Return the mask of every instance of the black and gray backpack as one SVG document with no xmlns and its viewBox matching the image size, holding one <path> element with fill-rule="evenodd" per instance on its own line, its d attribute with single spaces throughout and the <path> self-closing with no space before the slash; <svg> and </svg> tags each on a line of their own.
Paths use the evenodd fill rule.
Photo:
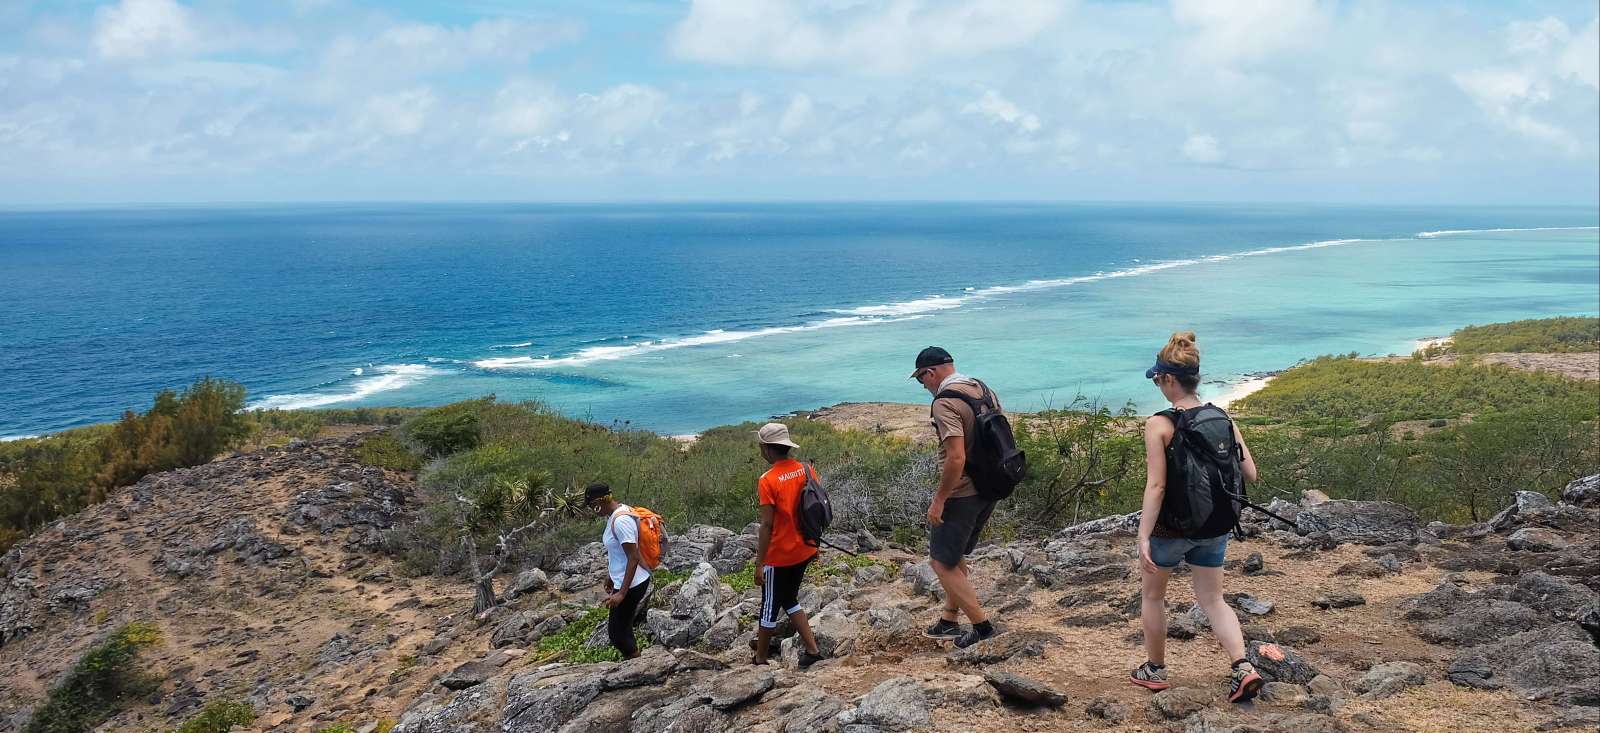
<svg viewBox="0 0 1600 733">
<path fill-rule="evenodd" d="M 818 480 L 814 467 L 810 464 L 803 464 L 807 481 L 799 493 L 795 510 L 795 517 L 797 528 L 804 542 L 813 547 L 827 546 L 852 555 L 856 553 L 829 543 L 823 537 L 831 525 L 833 518 L 833 511 L 828 493 Z"/>
<path fill-rule="evenodd" d="M 964 472 L 970 477 L 979 496 L 990 501 L 997 501 L 1009 497 L 1025 477 L 1027 468 L 1025 453 L 1017 447 L 1014 434 L 1007 418 L 996 406 L 992 392 L 980 380 L 981 398 L 974 398 L 955 390 L 943 390 L 934 397 L 960 399 L 972 409 L 974 416 L 974 430 L 968 441 L 968 452 Z"/>
<path fill-rule="evenodd" d="M 1156 414 L 1171 419 L 1176 428 L 1166 450 L 1167 478 L 1159 520 L 1164 527 L 1191 539 L 1207 539 L 1223 535 L 1237 528 L 1242 508 L 1246 503 L 1242 470 L 1243 450 L 1236 439 L 1231 419 L 1222 409 L 1209 403 L 1187 410 L 1168 409 Z"/>
</svg>

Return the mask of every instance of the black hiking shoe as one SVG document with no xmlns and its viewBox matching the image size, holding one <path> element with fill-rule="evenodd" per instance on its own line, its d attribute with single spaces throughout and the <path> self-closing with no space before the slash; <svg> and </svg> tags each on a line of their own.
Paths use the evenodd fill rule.
<svg viewBox="0 0 1600 733">
<path fill-rule="evenodd" d="M 941 640 L 948 640 L 957 639 L 962 636 L 962 629 L 961 624 L 940 618 L 937 622 L 928 628 L 923 632 L 925 637 Z"/>
<path fill-rule="evenodd" d="M 966 648 L 992 637 L 997 633 L 992 624 L 988 623 L 976 624 L 968 631 L 959 637 L 955 642 L 956 648 Z"/>
<path fill-rule="evenodd" d="M 826 657 L 820 654 L 813 654 L 809 652 L 803 651 L 799 654 L 798 663 L 798 667 L 803 670 L 807 669 L 816 663 L 825 659 Z"/>
</svg>

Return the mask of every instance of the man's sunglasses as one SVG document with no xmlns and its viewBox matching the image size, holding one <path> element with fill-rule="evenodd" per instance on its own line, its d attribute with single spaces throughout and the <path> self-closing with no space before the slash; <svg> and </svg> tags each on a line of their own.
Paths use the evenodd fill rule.
<svg viewBox="0 0 1600 733">
<path fill-rule="evenodd" d="M 921 369 L 916 371 L 915 371 L 911 377 L 914 380 L 919 381 L 932 371 L 931 369 Z"/>
</svg>

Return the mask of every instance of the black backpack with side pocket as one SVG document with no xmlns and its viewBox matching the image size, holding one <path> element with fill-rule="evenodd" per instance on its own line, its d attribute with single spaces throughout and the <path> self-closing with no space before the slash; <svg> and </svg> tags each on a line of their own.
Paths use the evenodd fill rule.
<svg viewBox="0 0 1600 733">
<path fill-rule="evenodd" d="M 1027 468 L 1025 452 L 1017 447 L 1014 434 L 1007 418 L 996 406 L 993 394 L 980 380 L 981 398 L 975 398 L 955 390 L 945 390 L 938 393 L 934 399 L 947 398 L 959 399 L 972 409 L 974 416 L 974 427 L 969 440 L 964 472 L 970 477 L 979 496 L 990 501 L 997 501 L 1009 497 L 1025 477 Z"/>
<path fill-rule="evenodd" d="M 1174 422 L 1174 434 L 1165 451 L 1167 474 L 1159 521 L 1164 527 L 1190 539 L 1207 539 L 1220 536 L 1236 529 L 1245 502 L 1242 467 L 1243 451 L 1235 436 L 1232 421 L 1224 410 L 1208 403 L 1188 410 L 1167 409 L 1157 413 Z"/>
<path fill-rule="evenodd" d="M 805 472 L 806 482 L 797 496 L 794 515 L 797 529 L 806 545 L 813 547 L 826 546 L 853 555 L 858 554 L 825 541 L 824 536 L 833 522 L 833 512 L 829 495 L 818 479 L 814 466 L 810 464 L 802 464 Z"/>
</svg>

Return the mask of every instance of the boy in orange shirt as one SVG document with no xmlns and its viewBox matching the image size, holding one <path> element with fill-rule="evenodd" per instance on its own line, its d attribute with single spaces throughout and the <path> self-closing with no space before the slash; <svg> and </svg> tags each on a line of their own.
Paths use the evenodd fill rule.
<svg viewBox="0 0 1600 733">
<path fill-rule="evenodd" d="M 790 440 L 787 427 L 779 423 L 768 423 L 755 432 L 762 454 L 772 467 L 758 481 L 761 521 L 755 559 L 755 581 L 763 590 L 763 600 L 755 646 L 753 664 L 766 664 L 771 640 L 777 626 L 780 612 L 787 613 L 805 647 L 799 659 L 799 666 L 804 670 L 822 658 L 805 613 L 798 603 L 799 591 L 806 567 L 817 554 L 817 549 L 804 541 L 797 526 L 795 514 L 800 493 L 807 483 L 807 467 L 788 455 L 799 446 Z"/>
</svg>

